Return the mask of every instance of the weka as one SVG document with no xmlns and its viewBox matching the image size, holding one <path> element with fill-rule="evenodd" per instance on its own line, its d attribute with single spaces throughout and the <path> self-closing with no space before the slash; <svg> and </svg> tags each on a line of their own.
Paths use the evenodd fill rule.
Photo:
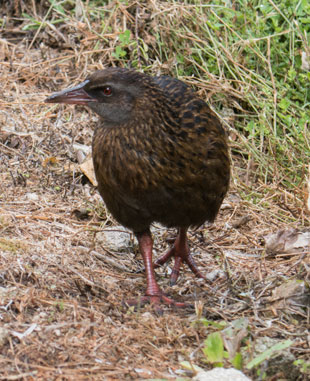
<svg viewBox="0 0 310 381">
<path fill-rule="evenodd" d="M 215 218 L 229 186 L 230 170 L 230 162 L 225 132 L 216 116 L 205 102 L 197 97 L 190 87 L 178 80 L 167 76 L 152 77 L 133 70 L 118 68 L 109 68 L 96 72 L 78 86 L 64 90 L 47 98 L 45 102 L 87 105 L 100 116 L 93 138 L 92 149 L 94 167 L 100 193 L 108 208 L 117 221 L 134 232 L 138 240 L 145 267 L 147 284 L 145 295 L 138 303 L 164 303 L 181 307 L 186 304 L 176 302 L 164 294 L 158 285 L 155 278 L 154 267 L 160 266 L 173 257 L 175 261 L 171 276 L 171 284 L 175 283 L 178 277 L 181 264 L 185 262 L 196 276 L 204 278 L 190 254 L 187 239 L 187 231 L 190 226 L 197 227 L 207 221 L 212 222 Z M 152 248 L 153 242 L 149 226 L 154 222 L 158 222 L 168 227 L 178 227 L 178 235 L 172 248 L 153 264 L 152 259 Z M 138 304 L 135 300 L 128 304 Z"/>
</svg>

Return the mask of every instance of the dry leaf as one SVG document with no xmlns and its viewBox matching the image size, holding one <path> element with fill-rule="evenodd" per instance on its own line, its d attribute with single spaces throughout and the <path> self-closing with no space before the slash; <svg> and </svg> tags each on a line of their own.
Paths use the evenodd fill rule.
<svg viewBox="0 0 310 381">
<path fill-rule="evenodd" d="M 273 311 L 273 315 L 276 316 L 278 315 L 278 311 L 294 313 L 302 312 L 301 306 L 309 305 L 310 296 L 309 292 L 309 288 L 304 281 L 300 280 L 294 279 L 280 285 L 273 290 L 272 295 L 269 299 L 271 303 L 271 310 Z"/>
<path fill-rule="evenodd" d="M 42 162 L 42 166 L 45 167 L 48 165 L 54 165 L 58 163 L 58 159 L 57 158 L 52 156 L 53 157 L 49 157 L 43 160 L 45 161 Z"/>
<path fill-rule="evenodd" d="M 296 229 L 284 229 L 280 230 L 276 233 L 270 234 L 264 237 L 265 241 L 266 251 L 269 253 L 288 253 L 293 251 L 300 250 L 306 247 L 310 248 L 310 231 L 306 231 L 302 232 Z"/>
<path fill-rule="evenodd" d="M 81 165 L 80 163 L 80 168 L 83 173 L 89 180 L 94 186 L 97 186 L 98 184 L 95 176 L 93 164 L 93 161 L 91 157 L 88 157 Z"/>
</svg>

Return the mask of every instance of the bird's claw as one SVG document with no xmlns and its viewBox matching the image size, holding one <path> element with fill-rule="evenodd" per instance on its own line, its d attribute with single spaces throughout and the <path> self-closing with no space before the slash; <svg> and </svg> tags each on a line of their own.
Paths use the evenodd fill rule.
<svg viewBox="0 0 310 381">
<path fill-rule="evenodd" d="M 157 295 L 146 295 L 139 297 L 135 299 L 130 299 L 126 301 L 125 300 L 125 305 L 129 306 L 130 307 L 135 307 L 135 309 L 138 309 L 146 305 L 146 304 L 150 304 L 156 312 L 162 314 L 162 310 L 161 306 L 164 305 L 171 306 L 169 307 L 184 308 L 191 307 L 191 305 L 186 303 L 176 301 L 162 293 L 163 294 Z"/>
</svg>

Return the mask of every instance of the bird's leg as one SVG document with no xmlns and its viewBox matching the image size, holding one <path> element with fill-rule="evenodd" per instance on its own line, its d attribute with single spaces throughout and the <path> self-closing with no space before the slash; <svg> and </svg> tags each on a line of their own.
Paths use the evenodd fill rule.
<svg viewBox="0 0 310 381">
<path fill-rule="evenodd" d="M 156 305 L 162 303 L 179 307 L 186 307 L 185 303 L 176 302 L 172 299 L 166 296 L 159 287 L 155 278 L 155 274 L 152 259 L 152 254 L 153 242 L 150 231 L 148 231 L 141 233 L 136 234 L 139 244 L 139 248 L 143 258 L 145 269 L 146 274 L 147 286 L 145 294 L 140 300 L 131 300 L 126 303 L 129 305 L 143 305 L 147 303 L 156 304 Z"/>
<path fill-rule="evenodd" d="M 156 260 L 154 264 L 154 268 L 158 267 L 162 265 L 167 262 L 170 258 L 174 256 L 175 260 L 174 264 L 170 278 L 170 284 L 173 285 L 175 284 L 178 278 L 180 270 L 181 263 L 186 263 L 194 274 L 199 278 L 206 278 L 199 270 L 193 258 L 190 253 L 187 237 L 187 228 L 180 228 L 176 239 L 172 248 L 166 252 L 166 253 Z"/>
<path fill-rule="evenodd" d="M 144 263 L 146 273 L 147 287 L 145 295 L 151 297 L 155 296 L 160 296 L 162 293 L 158 285 L 156 280 L 152 260 L 152 255 L 153 241 L 149 231 L 144 233 L 137 235 L 140 251 L 142 255 Z"/>
</svg>

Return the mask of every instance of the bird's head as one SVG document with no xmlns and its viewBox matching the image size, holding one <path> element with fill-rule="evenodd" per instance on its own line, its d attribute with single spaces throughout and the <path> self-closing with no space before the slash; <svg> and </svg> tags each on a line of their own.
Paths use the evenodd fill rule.
<svg viewBox="0 0 310 381">
<path fill-rule="evenodd" d="M 133 70 L 117 68 L 109 68 L 95 72 L 85 80 L 85 81 L 74 87 L 66 89 L 52 95 L 45 100 L 46 103 L 59 103 L 85 105 L 89 107 L 104 119 L 106 123 L 119 124 L 129 119 L 139 103 L 140 113 L 141 111 L 141 104 L 143 104 L 144 94 L 149 85 L 150 77 Z"/>
</svg>

